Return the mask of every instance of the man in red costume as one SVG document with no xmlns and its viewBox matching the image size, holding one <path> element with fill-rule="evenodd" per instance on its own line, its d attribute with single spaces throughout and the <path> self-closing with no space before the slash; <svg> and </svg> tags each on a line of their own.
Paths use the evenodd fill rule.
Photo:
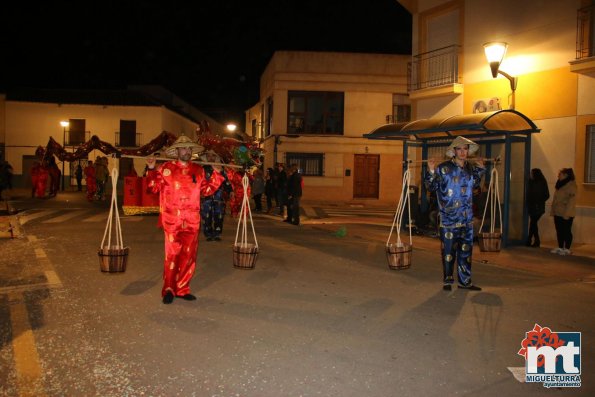
<svg viewBox="0 0 595 397">
<path fill-rule="evenodd" d="M 213 194 L 225 179 L 215 169 L 208 182 L 202 167 L 190 161 L 193 149 L 198 152 L 204 149 L 183 134 L 166 150 L 166 155 L 177 160 L 166 162 L 156 169 L 154 156 L 147 159 L 148 173 L 147 177 L 149 189 L 156 193 L 160 192 L 160 225 L 164 229 L 165 239 L 165 255 L 162 294 L 163 304 L 171 304 L 175 296 L 188 300 L 196 300 L 195 296 L 190 293 L 189 285 L 195 271 L 199 231 L 201 222 L 200 215 L 200 195 L 208 196 Z"/>
</svg>

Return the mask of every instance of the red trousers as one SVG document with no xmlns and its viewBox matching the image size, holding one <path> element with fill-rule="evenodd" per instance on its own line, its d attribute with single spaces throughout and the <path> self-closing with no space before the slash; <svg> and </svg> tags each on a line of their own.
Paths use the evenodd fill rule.
<svg viewBox="0 0 595 397">
<path fill-rule="evenodd" d="M 189 283 L 195 272 L 199 230 L 191 228 L 185 228 L 172 231 L 165 231 L 165 254 L 162 295 L 163 297 L 167 291 L 171 291 L 175 296 L 183 296 L 190 293 Z"/>
</svg>

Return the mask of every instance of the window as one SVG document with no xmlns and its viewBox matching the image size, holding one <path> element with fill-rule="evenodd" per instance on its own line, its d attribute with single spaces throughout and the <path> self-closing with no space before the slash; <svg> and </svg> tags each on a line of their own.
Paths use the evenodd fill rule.
<svg viewBox="0 0 595 397">
<path fill-rule="evenodd" d="M 344 95 L 342 92 L 318 92 L 296 91 L 289 91 L 288 96 L 288 111 L 287 134 L 332 134 L 343 135 L 343 129 Z"/>
<path fill-rule="evenodd" d="M 273 101 L 272 97 L 268 97 L 266 101 L 266 110 L 267 108 L 266 114 L 265 135 L 266 136 L 267 136 L 271 135 L 272 131 L 273 115 Z"/>
<path fill-rule="evenodd" d="M 587 125 L 586 144 L 586 151 L 585 178 L 585 183 L 595 183 L 595 125 Z"/>
<path fill-rule="evenodd" d="M 323 176 L 323 163 L 324 155 L 320 153 L 286 153 L 286 163 L 287 167 L 293 164 L 297 165 L 302 175 L 307 176 Z"/>
<path fill-rule="evenodd" d="M 595 31 L 594 27 L 595 21 L 594 15 L 595 11 L 595 5 L 592 5 L 579 9 L 577 15 L 577 22 L 576 59 L 582 59 L 594 56 L 595 52 L 594 46 L 595 40 Z"/>
</svg>

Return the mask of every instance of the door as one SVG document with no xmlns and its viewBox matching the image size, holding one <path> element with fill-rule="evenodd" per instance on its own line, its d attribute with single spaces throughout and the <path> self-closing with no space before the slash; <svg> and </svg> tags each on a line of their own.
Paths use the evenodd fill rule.
<svg viewBox="0 0 595 397">
<path fill-rule="evenodd" d="M 378 198 L 379 190 L 379 155 L 363 154 L 354 155 L 354 198 Z"/>
</svg>

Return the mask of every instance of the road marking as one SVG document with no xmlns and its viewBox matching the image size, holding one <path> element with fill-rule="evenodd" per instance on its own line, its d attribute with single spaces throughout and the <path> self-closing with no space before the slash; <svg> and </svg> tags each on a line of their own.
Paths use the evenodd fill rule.
<svg viewBox="0 0 595 397">
<path fill-rule="evenodd" d="M 26 223 L 35 219 L 49 215 L 50 215 L 59 211 L 61 210 L 45 210 L 31 214 L 28 214 L 23 216 L 19 216 L 19 223 L 22 225 L 26 224 Z"/>
<path fill-rule="evenodd" d="M 101 213 L 103 214 L 99 214 L 92 216 L 88 218 L 83 219 L 83 222 L 93 222 L 106 221 L 109 214 L 107 213 Z"/>
<path fill-rule="evenodd" d="M 43 388 L 40 363 L 35 341 L 23 295 L 21 294 L 11 294 L 10 298 L 10 318 L 12 329 L 12 343 L 18 389 L 20 397 L 31 396 L 46 396 Z"/>
<path fill-rule="evenodd" d="M 88 211 L 86 210 L 79 210 L 77 211 L 73 211 L 65 214 L 42 222 L 43 223 L 58 223 L 66 221 L 79 216 Z"/>
</svg>

